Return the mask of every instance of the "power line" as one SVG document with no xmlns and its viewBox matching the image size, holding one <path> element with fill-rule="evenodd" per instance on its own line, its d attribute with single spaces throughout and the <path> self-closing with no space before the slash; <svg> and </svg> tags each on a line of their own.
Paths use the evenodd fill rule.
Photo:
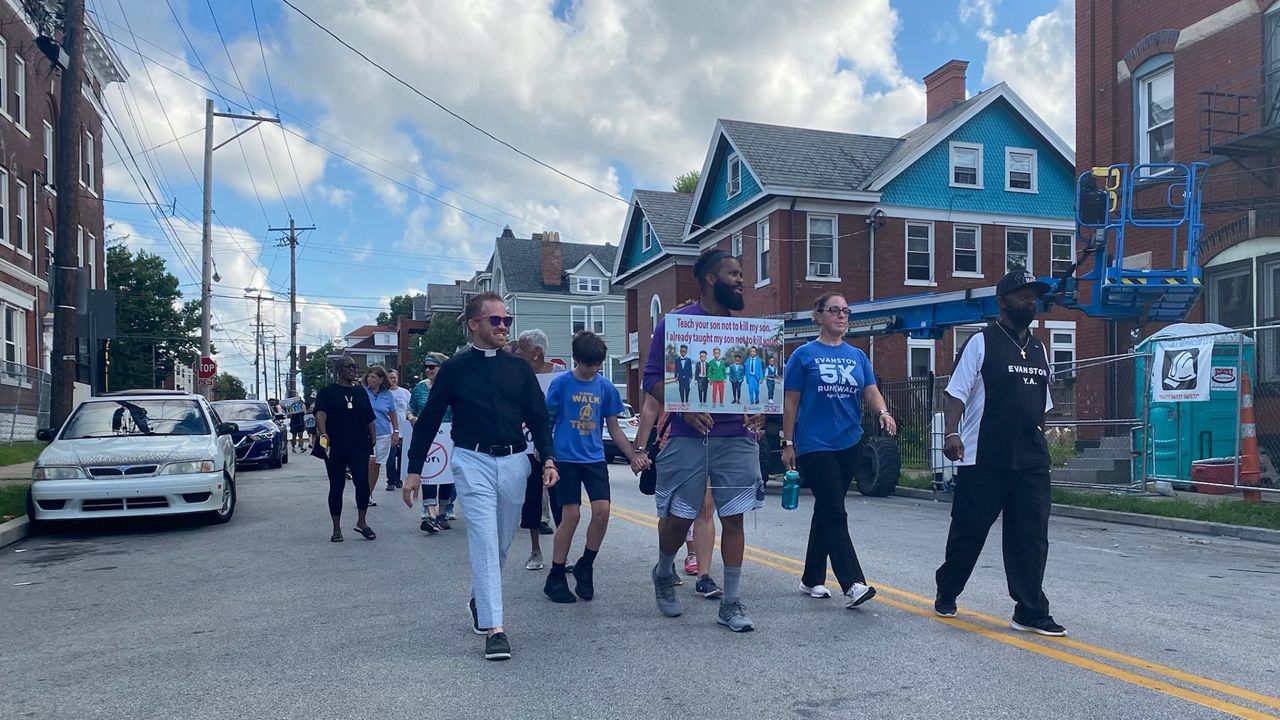
<svg viewBox="0 0 1280 720">
<path fill-rule="evenodd" d="M 264 69 L 264 73 L 273 107 L 278 118 L 281 114 L 269 69 L 256 12 L 256 0 L 250 0 L 251 12 Z M 309 222 L 314 225 L 314 219 L 305 194 L 297 168 L 288 143 L 288 138 L 283 132 L 283 126 L 281 123 L 282 134 L 287 156 L 289 160 L 301 198 L 308 215 Z"/>
<path fill-rule="evenodd" d="M 427 95 L 356 48 L 288 0 L 280 0 L 285 4 L 332 38 L 398 83 L 474 130 L 531 161 L 571 181 L 605 196 L 628 204 L 626 199 L 598 187 L 586 181 L 579 179 L 520 149 L 481 127 Z"/>
</svg>

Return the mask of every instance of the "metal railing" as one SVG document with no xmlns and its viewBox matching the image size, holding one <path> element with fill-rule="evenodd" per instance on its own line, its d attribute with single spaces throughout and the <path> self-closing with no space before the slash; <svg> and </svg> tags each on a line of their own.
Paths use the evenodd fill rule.
<svg viewBox="0 0 1280 720">
<path fill-rule="evenodd" d="M 945 378 L 939 379 L 931 374 L 927 376 L 897 380 L 877 380 L 877 386 L 898 426 L 898 447 L 903 469 L 927 469 L 932 468 L 930 430 L 935 411 L 941 413 L 940 390 L 945 387 Z M 880 424 L 878 416 L 871 412 L 864 412 L 863 421 L 864 434 L 870 437 L 880 435 Z"/>
<path fill-rule="evenodd" d="M 0 444 L 35 440 L 36 431 L 49 426 L 50 392 L 50 375 L 41 369 L 4 361 L 0 365 Z"/>
</svg>

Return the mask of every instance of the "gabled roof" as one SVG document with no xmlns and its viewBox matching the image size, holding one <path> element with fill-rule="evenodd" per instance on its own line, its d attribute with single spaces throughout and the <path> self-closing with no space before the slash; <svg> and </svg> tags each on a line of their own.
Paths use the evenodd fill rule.
<svg viewBox="0 0 1280 720">
<path fill-rule="evenodd" d="M 433 312 L 439 308 L 454 308 L 461 309 L 463 304 L 462 283 L 457 282 L 450 284 L 429 284 L 427 290 L 427 310 Z"/>
<path fill-rule="evenodd" d="M 696 254 L 697 250 L 683 244 L 687 220 L 694 195 L 688 193 L 635 189 L 632 194 L 632 199 L 624 222 L 618 250 L 612 272 L 615 283 L 620 281 L 638 271 L 672 255 Z M 634 267 L 623 270 L 620 265 L 627 257 L 633 225 L 639 220 L 638 208 L 654 231 L 659 249 L 658 253 Z"/>
<path fill-rule="evenodd" d="M 763 187 L 848 192 L 860 190 L 867 178 L 903 140 L 894 138 L 772 125 L 743 121 L 722 119 L 718 122 Z"/>
<path fill-rule="evenodd" d="M 522 238 L 504 235 L 496 238 L 494 254 L 499 256 L 507 292 L 515 294 L 571 294 L 568 283 L 563 281 L 563 275 L 571 268 L 576 267 L 592 255 L 603 270 L 612 267 L 617 249 L 613 244 L 597 245 L 578 243 L 557 242 L 561 255 L 561 283 L 557 286 L 544 285 L 542 275 L 542 249 L 543 241 L 539 238 Z M 611 286 L 607 294 L 622 294 L 621 288 Z"/>
<path fill-rule="evenodd" d="M 359 337 L 371 337 L 375 332 L 391 333 L 395 333 L 397 328 L 393 327 L 374 325 L 363 325 L 353 330 L 345 335 L 346 338 Z"/>
</svg>

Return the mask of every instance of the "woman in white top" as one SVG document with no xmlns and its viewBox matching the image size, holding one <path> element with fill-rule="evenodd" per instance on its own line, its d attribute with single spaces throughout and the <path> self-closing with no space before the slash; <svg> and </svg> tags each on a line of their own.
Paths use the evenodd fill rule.
<svg viewBox="0 0 1280 720">
<path fill-rule="evenodd" d="M 411 426 L 408 416 L 408 411 L 411 395 L 409 390 L 400 386 L 398 370 L 389 370 L 388 375 L 389 389 L 392 394 L 398 421 L 397 426 L 401 431 L 401 438 L 412 434 Z M 390 491 L 402 487 L 403 483 L 401 477 L 402 469 L 407 463 L 408 443 L 402 441 L 398 448 L 393 447 L 387 461 L 387 481 L 386 490 Z"/>
</svg>

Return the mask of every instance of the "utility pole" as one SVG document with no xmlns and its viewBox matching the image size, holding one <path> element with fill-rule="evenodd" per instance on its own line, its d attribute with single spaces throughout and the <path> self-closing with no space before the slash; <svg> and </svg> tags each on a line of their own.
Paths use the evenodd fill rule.
<svg viewBox="0 0 1280 720">
<path fill-rule="evenodd" d="M 201 301 L 201 356 L 211 355 L 211 330 L 212 266 L 212 183 L 213 171 L 212 162 L 213 152 L 255 128 L 263 122 L 281 123 L 279 119 L 249 115 L 215 112 L 212 99 L 206 99 L 203 181 L 202 256 Z M 217 145 L 213 144 L 213 122 L 215 117 L 252 120 L 253 124 Z M 212 396 L 212 385 L 204 392 L 207 398 Z M 79 2 L 83 13 L 83 0 L 67 0 L 68 3 Z M 80 86 L 77 81 L 77 95 Z"/>
<path fill-rule="evenodd" d="M 288 236 L 280 240 L 278 245 L 287 244 L 290 250 L 290 344 L 289 348 L 290 370 L 287 385 L 288 397 L 298 397 L 296 380 L 298 371 L 297 360 L 297 329 L 299 321 L 296 305 L 296 251 L 298 244 L 297 231 L 316 230 L 314 226 L 303 227 L 299 228 L 291 216 L 288 228 L 269 228 L 269 232 L 288 232 Z"/>
<path fill-rule="evenodd" d="M 279 335 L 273 332 L 272 336 L 273 354 L 275 366 L 275 395 L 277 399 L 282 399 L 280 393 L 281 389 L 280 382 L 280 358 L 278 352 L 278 343 Z"/>
<path fill-rule="evenodd" d="M 72 411 L 76 371 L 75 302 L 78 264 L 77 231 L 79 224 L 80 191 L 79 186 L 81 134 L 80 111 L 84 72 L 83 41 L 85 8 L 83 0 L 64 0 L 62 47 L 67 56 L 67 65 L 62 69 L 59 93 L 56 164 L 56 230 L 54 254 L 55 273 L 53 346 L 51 350 L 51 388 L 50 423 L 53 428 L 59 428 Z"/>
<path fill-rule="evenodd" d="M 272 297 L 264 295 L 260 289 L 250 287 L 245 289 L 245 297 L 256 302 L 255 338 L 255 357 L 254 361 L 255 375 L 255 395 L 257 399 L 263 400 L 265 394 L 271 389 L 266 379 L 265 347 L 262 331 L 263 327 L 261 313 L 261 303 L 265 300 L 272 300 Z"/>
</svg>

